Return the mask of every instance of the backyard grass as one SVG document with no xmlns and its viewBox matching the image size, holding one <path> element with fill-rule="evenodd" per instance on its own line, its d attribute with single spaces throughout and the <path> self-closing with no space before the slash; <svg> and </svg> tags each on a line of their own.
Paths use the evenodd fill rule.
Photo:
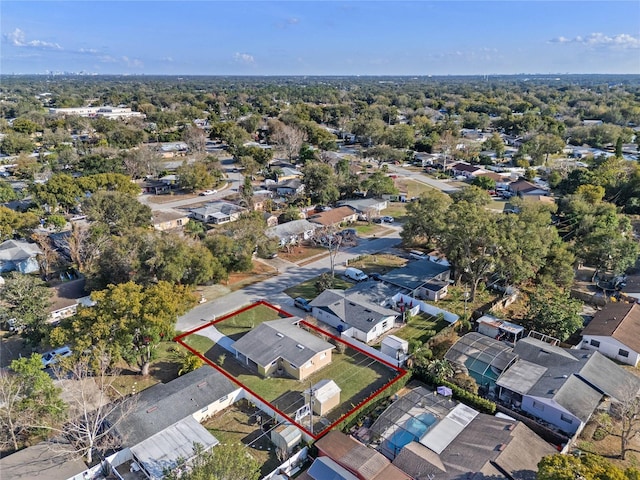
<svg viewBox="0 0 640 480">
<path fill-rule="evenodd" d="M 258 409 L 250 407 L 247 401 L 242 400 L 204 421 L 203 425 L 222 444 L 242 444 L 246 445 L 245 451 L 255 459 L 261 466 L 261 478 L 274 470 L 281 464 L 276 455 L 276 449 L 270 440 L 270 435 L 263 432 L 255 414 Z M 261 417 L 267 417 L 263 413 Z"/>
<path fill-rule="evenodd" d="M 423 313 L 412 317 L 408 324 L 406 324 L 392 334 L 407 341 L 417 340 L 424 344 L 434 335 L 445 327 L 450 325 L 448 322 L 435 316 L 433 316 Z"/>
<path fill-rule="evenodd" d="M 275 310 L 264 305 L 257 305 L 253 307 L 216 324 L 215 326 L 218 331 L 227 336 L 234 338 L 248 332 L 259 325 L 263 322 L 283 318 L 281 314 Z"/>
<path fill-rule="evenodd" d="M 315 284 L 319 279 L 319 277 L 315 277 L 311 279 L 289 288 L 283 292 L 293 298 L 302 297 L 308 300 L 312 300 L 319 294 L 316 288 Z M 347 289 L 353 286 L 354 284 L 345 280 L 343 277 L 336 275 L 334 281 L 334 289 Z"/>
<path fill-rule="evenodd" d="M 192 334 L 182 339 L 185 343 L 199 352 L 206 352 L 215 345 L 214 341 L 204 336 L 196 334 Z"/>
<path fill-rule="evenodd" d="M 465 317 L 465 309 L 468 318 L 474 310 L 480 309 L 484 311 L 488 310 L 491 303 L 497 299 L 498 295 L 486 289 L 479 287 L 476 293 L 476 297 L 473 301 L 469 300 L 466 303 L 466 308 L 464 299 L 465 293 L 465 287 L 453 285 L 449 287 L 447 296 L 436 303 L 429 302 L 443 309 L 456 314 L 463 318 Z M 466 291 L 471 292 L 468 287 Z"/>
<path fill-rule="evenodd" d="M 398 373 L 369 356 L 347 347 L 343 354 L 334 349 L 332 356 L 332 363 L 302 381 L 287 377 L 275 377 L 265 378 L 235 359 L 227 350 L 217 344 L 207 350 L 203 351 L 209 360 L 218 365 L 240 383 L 287 414 L 293 416 L 296 410 L 304 404 L 303 391 L 321 380 L 328 379 L 334 380 L 341 390 L 340 405 L 326 416 L 329 421 L 336 420 L 396 376 Z"/>
<path fill-rule="evenodd" d="M 384 227 L 383 225 L 379 224 L 364 222 L 357 222 L 350 227 L 355 229 L 359 237 L 368 237 L 383 236 L 392 231 L 392 230 Z"/>
<path fill-rule="evenodd" d="M 394 217 L 395 222 L 403 222 L 407 219 L 406 212 L 406 203 L 398 202 L 389 202 L 388 207 L 381 213 L 386 216 L 390 216 Z"/>
<path fill-rule="evenodd" d="M 387 254 L 374 254 L 372 255 L 365 255 L 350 261 L 349 265 L 356 268 L 361 269 L 368 274 L 375 273 L 385 273 L 396 268 L 406 265 L 407 261 L 406 259 L 393 255 Z"/>
</svg>

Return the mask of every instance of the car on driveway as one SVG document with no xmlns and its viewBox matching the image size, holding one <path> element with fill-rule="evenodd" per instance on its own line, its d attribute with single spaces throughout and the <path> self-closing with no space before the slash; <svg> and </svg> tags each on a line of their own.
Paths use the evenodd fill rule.
<svg viewBox="0 0 640 480">
<path fill-rule="evenodd" d="M 294 299 L 294 306 L 303 310 L 306 312 L 311 312 L 312 308 L 309 303 L 305 298 L 301 297 L 298 297 Z"/>
<path fill-rule="evenodd" d="M 394 217 L 390 216 L 385 216 L 381 217 L 382 222 L 391 223 L 395 222 L 394 221 Z"/>
<path fill-rule="evenodd" d="M 200 196 L 205 196 L 214 195 L 218 191 L 214 189 L 212 190 L 206 190 L 200 193 Z"/>
<path fill-rule="evenodd" d="M 60 358 L 71 356 L 72 352 L 68 346 L 64 346 L 48 352 L 47 352 L 42 355 L 42 363 L 44 368 L 50 367 L 58 362 Z"/>
</svg>

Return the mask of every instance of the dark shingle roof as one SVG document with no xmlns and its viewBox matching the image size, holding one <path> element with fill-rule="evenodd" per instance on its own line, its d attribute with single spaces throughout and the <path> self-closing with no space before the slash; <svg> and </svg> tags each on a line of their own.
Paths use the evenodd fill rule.
<svg viewBox="0 0 640 480">
<path fill-rule="evenodd" d="M 131 446 L 135 445 L 234 391 L 238 388 L 223 375 L 212 367 L 207 365 L 167 383 L 155 385 L 141 392 L 138 396 L 135 410 L 124 417 L 117 427 L 118 432 L 123 438 L 125 443 Z"/>
<path fill-rule="evenodd" d="M 333 345 L 300 328 L 289 318 L 262 323 L 254 329 L 247 333 L 233 344 L 233 349 L 246 356 L 261 366 L 269 366 L 275 359 L 282 358 L 295 366 L 300 367 L 319 353 L 333 349 Z"/>
<path fill-rule="evenodd" d="M 364 332 L 368 332 L 376 325 L 388 317 L 397 317 L 399 312 L 364 301 L 356 294 L 350 296 L 348 291 L 332 289 L 324 291 L 310 303 L 311 306 L 320 308 L 331 313 L 342 320 L 346 323 Z"/>
<path fill-rule="evenodd" d="M 433 262 L 427 259 L 408 262 L 404 267 L 392 270 L 382 276 L 383 280 L 394 285 L 412 290 L 431 280 L 445 272 L 451 269 L 450 267 L 437 263 Z"/>
</svg>

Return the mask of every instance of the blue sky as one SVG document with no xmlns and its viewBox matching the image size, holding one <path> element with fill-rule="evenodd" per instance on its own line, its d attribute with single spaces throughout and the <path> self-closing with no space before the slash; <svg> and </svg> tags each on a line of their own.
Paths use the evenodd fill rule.
<svg viewBox="0 0 640 480">
<path fill-rule="evenodd" d="M 640 4 L 637 0 L 619 1 L 455 1 L 286 1 L 282 2 L 162 1 L 59 2 L 3 1 L 0 5 L 0 73 L 92 72 L 101 74 L 248 75 L 436 75 L 546 73 L 640 73 Z"/>
</svg>

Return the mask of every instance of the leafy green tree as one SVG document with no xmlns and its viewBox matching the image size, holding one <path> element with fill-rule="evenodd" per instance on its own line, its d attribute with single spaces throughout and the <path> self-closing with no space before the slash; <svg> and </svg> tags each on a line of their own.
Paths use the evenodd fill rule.
<svg viewBox="0 0 640 480">
<path fill-rule="evenodd" d="M 554 283 L 560 287 L 566 289 L 570 287 L 573 283 L 575 276 L 574 263 L 575 265 L 575 257 L 571 250 L 570 245 L 564 242 L 557 236 L 549 247 L 543 266 L 538 272 L 536 279 L 537 283 Z"/>
<path fill-rule="evenodd" d="M 367 191 L 368 196 L 379 197 L 384 194 L 394 194 L 398 193 L 398 189 L 395 186 L 393 179 L 389 177 L 380 171 L 376 171 L 362 182 L 362 188 Z"/>
<path fill-rule="evenodd" d="M 88 218 L 91 221 L 97 222 L 105 226 L 111 234 L 120 235 L 136 227 L 149 226 L 151 223 L 151 210 L 148 206 L 141 204 L 134 196 L 117 191 L 99 191 L 83 201 L 82 207 Z"/>
<path fill-rule="evenodd" d="M 455 203 L 466 202 L 474 205 L 481 206 L 488 206 L 491 202 L 491 198 L 487 192 L 487 191 L 477 186 L 471 185 L 473 186 L 468 186 L 457 191 L 452 194 L 451 197 Z"/>
<path fill-rule="evenodd" d="M 28 136 L 23 134 L 10 132 L 5 135 L 0 146 L 0 151 L 7 155 L 17 155 L 21 153 L 30 153 L 34 150 L 35 146 L 34 144 Z"/>
<path fill-rule="evenodd" d="M 78 187 L 84 192 L 94 193 L 100 190 L 115 191 L 132 195 L 138 195 L 140 192 L 140 187 L 131 181 L 131 177 L 127 175 L 119 173 L 100 173 L 81 177 L 77 179 Z"/>
<path fill-rule="evenodd" d="M 581 314 L 582 302 L 571 298 L 568 291 L 562 289 L 553 284 L 541 284 L 533 291 L 529 298 L 529 306 L 526 318 L 531 329 L 560 339 L 564 341 L 579 328 L 583 325 Z"/>
<path fill-rule="evenodd" d="M 17 195 L 15 191 L 9 183 L 3 180 L 0 180 L 0 203 L 6 203 L 17 199 Z"/>
<path fill-rule="evenodd" d="M 216 259 L 220 262 L 222 266 L 227 272 L 242 271 L 249 271 L 252 267 L 252 257 L 253 247 L 247 243 L 235 241 L 231 236 L 221 234 L 208 236 L 204 241 L 205 245 Z"/>
<path fill-rule="evenodd" d="M 338 200 L 339 194 L 336 175 L 330 165 L 319 163 L 309 163 L 303 169 L 303 181 L 305 185 L 305 191 L 313 203 L 324 204 L 331 204 Z"/>
<path fill-rule="evenodd" d="M 194 445 L 194 457 L 187 472 L 179 474 L 175 472 L 164 472 L 169 480 L 258 480 L 260 476 L 260 464 L 245 450 L 245 446 L 241 444 L 235 444 L 227 442 L 219 445 L 205 453 L 200 445 Z"/>
<path fill-rule="evenodd" d="M 279 223 L 281 224 L 296 220 L 302 219 L 302 215 L 299 208 L 294 206 L 290 205 L 282 212 L 278 218 Z"/>
<path fill-rule="evenodd" d="M 161 281 L 146 288 L 133 282 L 129 282 L 117 285 L 109 285 L 107 289 L 92 293 L 92 298 L 96 303 L 95 307 L 81 308 L 75 316 L 52 331 L 51 340 L 53 344 L 71 343 L 75 351 L 84 351 L 91 348 L 97 348 L 105 352 L 113 362 L 123 358 L 129 365 L 139 366 L 141 375 L 148 376 L 151 362 L 157 357 L 159 343 L 172 337 L 177 318 L 195 304 L 195 297 L 189 287 L 176 285 Z"/>
<path fill-rule="evenodd" d="M 385 138 L 389 145 L 393 146 L 393 147 L 402 149 L 411 148 L 415 142 L 415 131 L 410 125 L 404 124 L 399 124 L 387 129 Z"/>
<path fill-rule="evenodd" d="M 495 180 L 489 177 L 485 176 L 477 176 L 472 182 L 471 184 L 484 190 L 493 190 L 496 188 L 496 184 Z"/>
<path fill-rule="evenodd" d="M 400 234 L 405 243 L 412 244 L 419 242 L 424 242 L 429 246 L 433 246 L 435 240 L 436 242 L 444 232 L 448 225 L 447 214 L 449 207 L 452 203 L 450 197 L 434 189 L 429 189 L 420 195 L 416 201 L 411 202 L 406 205 L 406 212 L 407 219 Z"/>
<path fill-rule="evenodd" d="M 209 172 L 205 164 L 201 162 L 195 162 L 190 164 L 185 161 L 176 171 L 180 187 L 188 191 L 201 190 L 210 188 L 214 185 L 215 179 Z"/>
<path fill-rule="evenodd" d="M 21 213 L 8 208 L 4 206 L 0 206 L 0 240 L 2 241 L 16 237 L 27 237 L 30 233 L 39 223 L 39 218 L 34 213 L 30 212 Z"/>
<path fill-rule="evenodd" d="M 637 479 L 640 473 L 636 467 L 630 467 L 624 470 L 603 457 L 597 455 L 586 453 L 581 453 L 578 455 L 557 454 L 544 457 L 538 464 L 537 480 L 574 480 L 578 478 L 586 480 L 622 480 Z"/>
<path fill-rule="evenodd" d="M 48 182 L 41 184 L 35 184 L 30 188 L 34 199 L 41 206 L 48 205 L 55 213 L 59 208 L 66 212 L 78 205 L 81 199 L 82 192 L 74 178 L 70 175 L 66 174 L 56 174 L 51 177 Z"/>
<path fill-rule="evenodd" d="M 42 433 L 44 429 L 48 428 L 64 419 L 66 415 L 66 405 L 60 398 L 61 389 L 55 386 L 51 377 L 43 369 L 42 358 L 40 354 L 34 354 L 29 357 L 24 357 L 11 362 L 9 371 L 4 369 L 0 371 L 0 444 L 7 445 L 12 449 L 17 450 L 32 437 Z"/>
<path fill-rule="evenodd" d="M 497 216 L 476 203 L 471 203 L 463 199 L 451 205 L 448 211 L 448 227 L 443 234 L 441 240 L 441 249 L 455 268 L 455 273 L 459 280 L 468 281 L 471 285 L 470 300 L 474 299 L 479 283 L 489 275 L 494 269 L 496 264 L 495 260 L 499 253 L 501 235 L 498 227 Z M 466 190 L 478 187 L 468 187 Z"/>
<path fill-rule="evenodd" d="M 50 304 L 51 292 L 38 277 L 12 272 L 6 275 L 5 285 L 0 291 L 0 316 L 15 319 L 16 328 L 20 331 L 27 342 L 33 346 L 38 346 L 45 336 L 49 328 L 47 323 L 48 317 L 47 310 Z"/>
<path fill-rule="evenodd" d="M 24 117 L 21 117 L 14 120 L 12 124 L 12 129 L 16 132 L 23 134 L 30 135 L 36 132 L 39 128 L 38 124 Z"/>
</svg>

